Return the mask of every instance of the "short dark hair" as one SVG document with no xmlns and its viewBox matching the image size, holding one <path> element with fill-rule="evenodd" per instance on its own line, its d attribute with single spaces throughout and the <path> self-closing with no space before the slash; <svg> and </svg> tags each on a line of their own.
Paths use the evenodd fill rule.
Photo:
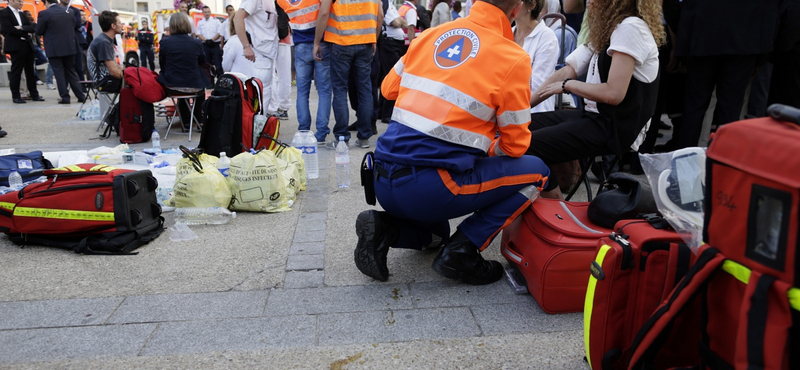
<svg viewBox="0 0 800 370">
<path fill-rule="evenodd" d="M 233 8 L 231 9 L 235 8 L 231 5 L 227 5 L 225 8 L 227 12 L 228 8 Z"/>
<path fill-rule="evenodd" d="M 205 4 L 202 8 L 203 10 L 208 9 L 210 9 L 210 7 L 206 5 Z"/>
<path fill-rule="evenodd" d="M 116 12 L 106 10 L 100 13 L 98 17 L 98 21 L 103 32 L 106 32 L 111 29 L 112 25 L 116 23 L 117 17 L 120 15 Z"/>
<path fill-rule="evenodd" d="M 58 3 L 58 0 L 48 0 L 47 1 L 49 4 L 53 4 Z"/>
<path fill-rule="evenodd" d="M 455 1 L 453 5 L 452 9 L 458 13 L 459 12 L 462 10 L 461 2 L 459 1 Z"/>
</svg>

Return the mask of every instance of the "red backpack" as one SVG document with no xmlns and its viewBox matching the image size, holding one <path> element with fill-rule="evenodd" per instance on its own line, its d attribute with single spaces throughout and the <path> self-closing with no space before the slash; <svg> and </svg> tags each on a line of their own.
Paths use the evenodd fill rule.
<svg viewBox="0 0 800 370">
<path fill-rule="evenodd" d="M 166 94 L 164 88 L 157 80 L 158 74 L 155 72 L 143 67 L 135 67 L 131 66 L 126 68 L 124 71 L 124 79 L 128 86 L 132 88 L 134 95 L 139 99 L 147 103 L 156 103 L 166 98 Z"/>
</svg>

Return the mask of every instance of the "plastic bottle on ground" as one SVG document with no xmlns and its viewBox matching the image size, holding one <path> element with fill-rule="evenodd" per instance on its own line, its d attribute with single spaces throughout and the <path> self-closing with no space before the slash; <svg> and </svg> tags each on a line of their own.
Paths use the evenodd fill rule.
<svg viewBox="0 0 800 370">
<path fill-rule="evenodd" d="M 340 136 L 339 141 L 336 147 L 335 155 L 336 175 L 337 184 L 339 188 L 346 188 L 350 186 L 350 174 L 349 163 L 350 165 L 349 149 L 346 144 L 344 136 Z"/>
<path fill-rule="evenodd" d="M 310 131 L 303 131 L 304 139 L 304 146 L 303 157 L 305 164 L 306 171 L 308 179 L 315 179 L 319 177 L 318 152 L 316 136 Z"/>
<path fill-rule="evenodd" d="M 218 170 L 222 173 L 223 176 L 227 178 L 229 174 L 230 164 L 231 163 L 229 158 L 227 157 L 226 152 L 220 152 L 220 156 L 217 165 Z"/>
<path fill-rule="evenodd" d="M 23 181 L 21 175 L 15 170 L 10 173 L 8 177 L 9 187 L 15 190 L 19 190 L 22 189 L 23 185 Z"/>
<path fill-rule="evenodd" d="M 231 219 L 236 218 L 236 212 L 232 212 L 225 208 L 219 207 L 201 208 L 192 207 L 188 208 L 177 208 L 175 211 L 175 219 L 176 223 L 183 223 L 187 225 L 215 225 L 226 224 Z"/>
<path fill-rule="evenodd" d="M 154 129 L 151 135 L 152 149 L 157 153 L 161 153 L 162 151 L 160 143 L 160 136 L 156 129 Z"/>
</svg>

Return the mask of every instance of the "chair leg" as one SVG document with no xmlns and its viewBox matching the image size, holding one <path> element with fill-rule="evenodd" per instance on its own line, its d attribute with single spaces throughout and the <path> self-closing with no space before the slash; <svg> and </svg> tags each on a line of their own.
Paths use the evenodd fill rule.
<svg viewBox="0 0 800 370">
<path fill-rule="evenodd" d="M 187 98 L 186 104 L 189 106 L 189 112 L 191 119 L 190 117 L 189 137 L 188 141 L 191 142 L 192 138 L 192 132 L 194 125 L 197 121 L 194 115 L 194 107 L 196 102 L 196 98 L 192 99 L 190 103 Z"/>
<path fill-rule="evenodd" d="M 105 123 L 106 125 L 106 120 L 111 111 L 114 107 L 118 98 L 119 94 L 117 92 L 111 100 L 109 105 L 109 109 L 104 113 L 96 130 L 96 132 L 99 132 L 100 128 L 102 128 Z M 99 99 L 96 94 L 95 99 Z"/>
<path fill-rule="evenodd" d="M 592 165 L 595 161 L 595 157 L 590 157 L 587 161 L 581 160 L 581 167 L 582 171 L 581 175 L 576 183 L 570 191 L 564 200 L 568 201 L 574 196 L 581 184 L 581 183 L 585 184 L 588 200 L 591 201 L 592 196 L 591 187 L 587 176 L 588 172 Z"/>
<path fill-rule="evenodd" d="M 167 130 L 164 137 L 164 140 L 167 140 L 169 133 L 174 122 L 174 119 L 179 110 L 179 108 L 176 102 L 176 98 L 170 98 L 173 103 L 173 111 L 171 115 L 169 114 L 166 115 L 166 119 L 168 124 Z"/>
</svg>

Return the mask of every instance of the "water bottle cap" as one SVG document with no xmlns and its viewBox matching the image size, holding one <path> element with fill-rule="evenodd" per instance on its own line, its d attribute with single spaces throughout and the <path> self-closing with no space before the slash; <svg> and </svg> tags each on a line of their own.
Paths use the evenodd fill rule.
<svg viewBox="0 0 800 370">
<path fill-rule="evenodd" d="M 345 137 L 342 135 L 343 136 L 339 136 L 339 141 L 345 141 Z"/>
<path fill-rule="evenodd" d="M 226 152 L 222 151 L 224 152 L 220 152 L 220 157 L 224 157 L 226 156 Z"/>
<path fill-rule="evenodd" d="M 231 212 L 231 218 L 235 219 L 236 217 L 236 212 Z"/>
</svg>

